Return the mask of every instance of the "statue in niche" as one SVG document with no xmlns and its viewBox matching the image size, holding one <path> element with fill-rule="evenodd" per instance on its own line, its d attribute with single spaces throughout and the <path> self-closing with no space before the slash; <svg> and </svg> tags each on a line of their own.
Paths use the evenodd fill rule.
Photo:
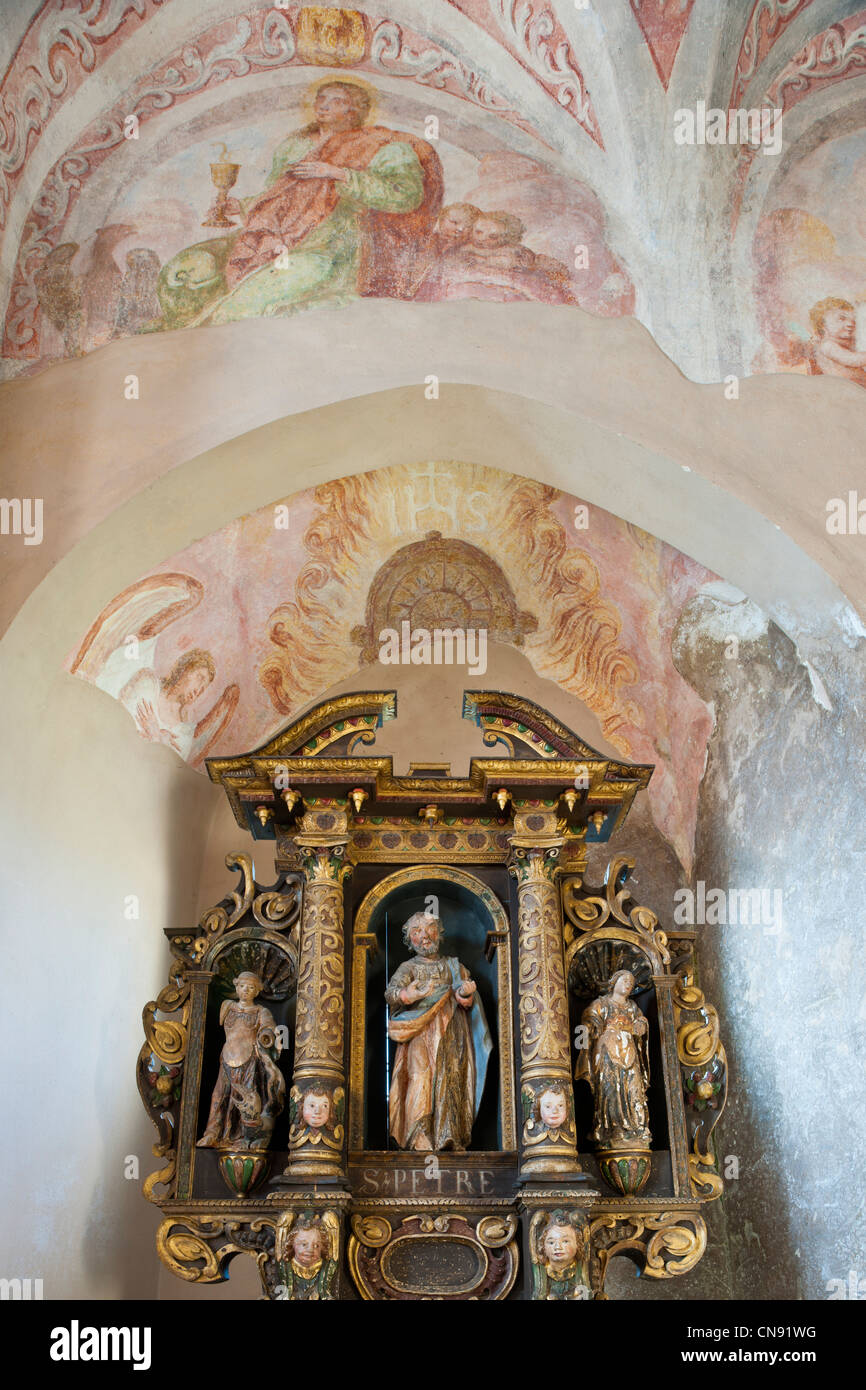
<svg viewBox="0 0 866 1390">
<path fill-rule="evenodd" d="M 267 1150 L 275 1122 L 285 1103 L 285 1082 L 276 1062 L 280 1047 L 273 1016 L 266 1007 L 254 1002 L 263 989 L 262 979 L 254 972 L 244 970 L 233 981 L 237 998 L 223 1001 L 220 1012 L 220 1022 L 225 1031 L 225 1042 L 221 1052 L 219 1074 L 213 1093 L 206 1128 L 197 1146 L 257 1150 Z"/>
<path fill-rule="evenodd" d="M 457 958 L 439 955 L 444 932 L 440 918 L 424 911 L 413 914 L 403 926 L 403 940 L 416 953 L 396 969 L 384 993 L 390 1012 L 388 1035 L 398 1044 L 389 1095 L 389 1132 L 401 1149 L 464 1151 L 470 1143 L 472 1127 L 480 1105 L 492 1043 L 475 982 Z"/>
<path fill-rule="evenodd" d="M 648 1147 L 651 1141 L 646 1094 L 649 1083 L 648 1021 L 630 996 L 635 986 L 635 976 L 628 970 L 619 970 L 611 978 L 607 993 L 600 996 L 583 1011 L 582 1022 L 588 1030 L 588 1045 L 580 1053 L 575 1072 L 576 1078 L 586 1080 L 592 1089 L 594 1101 L 594 1127 L 590 1136 L 600 1148 L 624 1147 Z"/>
<path fill-rule="evenodd" d="M 339 1228 L 338 1218 L 331 1212 L 324 1212 L 320 1216 L 304 1215 L 295 1223 L 294 1213 L 288 1211 L 280 1217 L 276 1227 L 274 1253 L 281 1279 L 276 1292 L 279 1299 L 294 1301 L 334 1301 L 334 1284 L 338 1266 Z"/>
<path fill-rule="evenodd" d="M 551 1212 L 539 1211 L 533 1216 L 530 1229 L 530 1251 L 533 1268 L 533 1299 L 551 1301 L 584 1300 L 591 1296 L 585 1280 L 586 1239 L 584 1230 L 577 1223 L 579 1219 L 561 1208 Z"/>
</svg>

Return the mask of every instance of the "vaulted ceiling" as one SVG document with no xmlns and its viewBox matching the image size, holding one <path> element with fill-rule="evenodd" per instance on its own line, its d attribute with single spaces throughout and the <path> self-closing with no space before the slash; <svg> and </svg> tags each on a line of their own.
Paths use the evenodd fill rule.
<svg viewBox="0 0 866 1390">
<path fill-rule="evenodd" d="M 136 264 L 139 277 L 203 235 L 199 229 L 212 194 L 207 167 L 222 150 L 241 165 L 237 191 L 246 196 L 260 189 L 275 144 L 304 122 L 311 85 L 326 74 L 354 77 L 373 91 L 379 123 L 423 136 L 435 116 L 447 201 L 466 200 L 520 217 L 529 249 L 560 261 L 571 273 L 575 302 L 597 314 L 635 314 L 688 377 L 705 382 L 755 371 L 808 369 L 809 307 L 829 295 L 856 300 L 863 288 L 866 251 L 859 212 L 866 159 L 866 11 L 853 0 L 563 0 L 396 0 L 354 11 L 223 0 L 81 0 L 80 4 L 18 2 L 3 28 L 8 61 L 0 93 L 0 223 L 2 227 L 3 371 L 9 377 L 140 329 L 150 298 L 132 292 L 118 314 L 130 251 L 151 255 Z M 782 113 L 779 149 L 742 143 L 677 143 L 682 111 L 698 113 L 698 105 L 724 112 L 768 108 Z"/>
</svg>

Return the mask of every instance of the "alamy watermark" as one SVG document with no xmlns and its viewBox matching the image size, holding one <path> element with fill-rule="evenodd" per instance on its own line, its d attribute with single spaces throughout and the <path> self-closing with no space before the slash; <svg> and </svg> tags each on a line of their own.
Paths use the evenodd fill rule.
<svg viewBox="0 0 866 1390">
<path fill-rule="evenodd" d="M 706 101 L 698 100 L 694 108 L 679 108 L 674 114 L 674 140 L 677 145 L 745 145 L 763 149 L 766 155 L 779 155 L 782 147 L 782 108 L 735 108 L 728 110 L 707 107 Z"/>
<path fill-rule="evenodd" d="M 0 535 L 8 535 L 23 536 L 25 545 L 38 545 L 42 543 L 43 535 L 43 498 L 0 498 Z"/>
<path fill-rule="evenodd" d="M 487 672 L 487 629 L 437 628 L 412 628 L 409 620 L 403 620 L 399 634 L 395 628 L 382 629 L 379 634 L 379 659 L 383 664 L 448 665 L 466 665 L 470 675 L 482 675 Z"/>
<path fill-rule="evenodd" d="M 675 891 L 673 920 L 676 925 L 761 925 L 770 933 L 781 931 L 783 922 L 783 891 L 777 888 L 708 888 L 704 880 L 699 880 L 694 889 L 682 888 Z"/>
</svg>

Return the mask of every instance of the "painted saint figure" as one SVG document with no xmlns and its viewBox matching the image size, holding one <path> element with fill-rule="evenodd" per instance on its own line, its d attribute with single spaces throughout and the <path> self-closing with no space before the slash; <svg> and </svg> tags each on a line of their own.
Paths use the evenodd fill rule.
<svg viewBox="0 0 866 1390">
<path fill-rule="evenodd" d="M 183 573 L 164 573 L 150 576 L 126 588 L 98 615 L 70 665 L 70 671 L 85 677 L 123 703 L 132 716 L 141 735 L 150 741 L 165 743 L 191 764 L 201 760 L 228 726 L 237 707 L 240 693 L 237 684 L 227 685 L 209 709 L 202 713 L 200 703 L 216 676 L 216 665 L 210 652 L 195 647 L 176 659 L 167 674 L 160 678 L 153 668 L 161 635 L 173 622 L 189 616 L 201 601 L 205 590 L 199 581 Z"/>
<path fill-rule="evenodd" d="M 581 1022 L 588 1028 L 588 1046 L 580 1052 L 575 1074 L 577 1078 L 589 1081 L 594 1097 L 594 1127 L 590 1136 L 601 1148 L 613 1145 L 649 1146 L 650 1140 L 646 1092 L 649 1082 L 648 1021 L 630 996 L 635 986 L 634 976 L 629 970 L 620 970 L 610 979 L 609 992 L 599 997 L 584 1010 Z"/>
<path fill-rule="evenodd" d="M 276 1118 L 284 1107 L 285 1081 L 273 1057 L 280 1053 L 273 1016 L 267 1008 L 254 1002 L 263 987 L 262 979 L 254 973 L 244 971 L 233 980 L 238 998 L 223 1001 L 219 1020 L 225 1031 L 225 1042 L 221 1053 L 219 1075 L 214 1089 L 205 1133 L 198 1143 L 198 1147 L 231 1147 L 241 1149 L 263 1150 L 267 1148 Z"/>
<path fill-rule="evenodd" d="M 418 911 L 403 926 L 403 940 L 416 954 L 397 968 L 386 989 L 385 998 L 390 1010 L 389 1037 L 398 1043 L 389 1096 L 389 1122 L 391 1135 L 401 1149 L 462 1151 L 468 1148 L 484 1085 L 491 1040 L 477 986 L 456 957 L 441 957 L 442 925 L 440 918 Z"/>
<path fill-rule="evenodd" d="M 172 328 L 288 313 L 323 301 L 341 305 L 361 295 L 412 298 L 424 273 L 422 254 L 442 204 L 443 174 L 433 146 L 413 135 L 365 123 L 372 103 L 369 93 L 358 83 L 328 80 L 318 87 L 314 104 L 315 121 L 288 137 L 276 150 L 264 191 L 248 199 L 228 198 L 224 211 L 244 218 L 239 231 L 199 243 L 177 254 L 162 270 L 157 287 L 164 317 L 150 328 Z"/>
</svg>

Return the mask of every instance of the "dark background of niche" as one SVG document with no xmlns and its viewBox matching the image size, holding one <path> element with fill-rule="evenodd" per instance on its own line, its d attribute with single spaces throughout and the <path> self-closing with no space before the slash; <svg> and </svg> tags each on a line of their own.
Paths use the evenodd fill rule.
<svg viewBox="0 0 866 1390">
<path fill-rule="evenodd" d="M 388 1133 L 387 1080 L 393 1072 L 396 1044 L 386 1037 L 385 986 L 399 964 L 411 958 L 411 950 L 403 944 L 402 926 L 413 913 L 424 909 L 427 896 L 437 895 L 445 934 L 441 950 L 444 956 L 457 956 L 477 984 L 493 1043 L 480 1109 L 473 1128 L 470 1151 L 494 1151 L 502 1149 L 499 1116 L 500 1087 L 499 1076 L 497 962 L 487 962 L 484 951 L 487 933 L 493 924 L 479 899 L 467 888 L 436 877 L 435 867 L 424 880 L 399 886 L 377 905 L 368 929 L 376 934 L 379 950 L 375 958 L 368 957 L 366 1007 L 365 1106 L 365 1148 L 376 1151 L 398 1148 Z"/>
<path fill-rule="evenodd" d="M 296 1013 L 296 995 L 294 985 L 289 999 L 276 1000 L 265 989 L 255 1002 L 264 1004 L 273 1015 L 276 1026 L 284 1025 L 288 1031 L 288 1042 L 279 1057 L 278 1064 L 285 1082 L 286 1098 L 284 1107 L 276 1122 L 269 1149 L 272 1156 L 268 1177 L 282 1174 L 287 1162 L 289 1126 L 289 1094 L 292 1083 Z M 203 1135 L 219 1070 L 220 1056 L 225 1039 L 224 1031 L 219 1021 L 220 1008 L 225 999 L 234 997 L 234 990 L 226 991 L 216 978 L 209 983 L 198 1112 L 193 1142 L 195 1146 Z M 217 1166 L 217 1149 L 196 1148 L 192 1194 L 196 1198 L 223 1198 L 228 1196 L 228 1190 Z M 250 967 L 240 962 L 231 974 Z M 263 1181 L 257 1190 L 261 1192 L 267 1183 Z M 237 952 L 237 945 L 229 950 Z"/>
<path fill-rule="evenodd" d="M 649 1047 L 650 1083 L 647 1093 L 652 1151 L 669 1150 L 668 1120 L 655 989 L 651 986 L 643 990 L 635 990 L 631 996 L 647 1019 L 649 1026 Z M 590 1139 L 594 1118 L 593 1098 L 589 1085 L 584 1082 L 574 1082 L 575 1112 L 578 1146 L 581 1153 L 595 1151 L 595 1145 Z M 583 1012 L 597 995 L 572 995 L 572 1076 L 578 1059 L 578 1053 L 574 1045 L 576 1027 L 581 1023 Z"/>
</svg>

